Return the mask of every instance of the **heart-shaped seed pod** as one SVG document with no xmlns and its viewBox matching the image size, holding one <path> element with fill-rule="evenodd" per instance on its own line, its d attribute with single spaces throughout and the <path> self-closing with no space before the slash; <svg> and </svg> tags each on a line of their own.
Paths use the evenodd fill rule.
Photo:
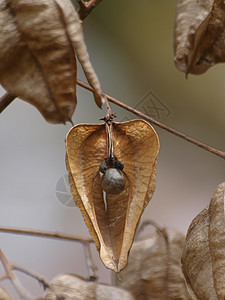
<svg viewBox="0 0 225 300">
<path fill-rule="evenodd" d="M 151 198 L 155 189 L 156 179 L 156 166 L 159 147 L 159 142 L 157 134 L 150 124 L 142 120 L 132 120 L 132 121 L 120 123 L 115 122 L 91 125 L 92 124 L 81 124 L 72 128 L 67 135 L 66 142 L 67 159 L 66 159 L 70 185 L 76 204 L 80 209 L 87 226 L 92 235 L 101 258 L 105 266 L 117 272 L 124 268 L 127 264 L 128 254 L 132 244 L 137 225 L 144 210 Z M 114 186 L 109 192 L 104 195 L 105 181 L 111 178 L 111 174 L 114 179 L 116 175 L 117 180 L 112 180 Z M 117 189 L 120 186 L 119 193 L 112 193 L 113 188 Z M 124 176 L 125 186 L 121 177 L 121 173 Z M 114 185 L 115 181 L 122 183 L 120 185 Z"/>
</svg>

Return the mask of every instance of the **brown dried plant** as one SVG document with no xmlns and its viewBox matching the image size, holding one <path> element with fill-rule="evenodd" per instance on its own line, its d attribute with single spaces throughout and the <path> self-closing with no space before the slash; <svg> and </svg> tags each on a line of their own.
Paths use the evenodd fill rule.
<svg viewBox="0 0 225 300">
<path fill-rule="evenodd" d="M 127 291 L 121 288 L 115 287 L 109 285 L 97 283 L 92 281 L 88 281 L 81 277 L 77 275 L 73 274 L 62 274 L 53 279 L 47 292 L 44 299 L 49 300 L 54 300 L 63 299 L 67 300 L 71 299 L 76 300 L 109 300 L 107 299 L 114 300 L 120 299 L 127 300 L 134 300 L 133 296 Z"/>
<path fill-rule="evenodd" d="M 2 0 L 0 4 L 0 83 L 7 91 L 32 104 L 40 111 L 47 121 L 54 123 L 63 123 L 70 121 L 76 107 L 76 86 L 77 74 L 76 55 L 82 66 L 89 83 L 93 88 L 96 104 L 101 108 L 102 101 L 100 84 L 96 75 L 90 63 L 88 53 L 84 41 L 82 27 L 78 14 L 69 0 L 41 0 L 37 1 L 31 0 L 27 1 L 19 0 Z"/>
<path fill-rule="evenodd" d="M 113 283 L 130 291 L 137 300 L 160 300 L 164 299 L 171 300 L 190 300 L 192 299 L 187 289 L 181 267 L 181 257 L 185 238 L 184 234 L 172 229 L 166 228 L 160 228 L 157 225 L 157 231 L 149 236 L 141 239 L 136 239 L 131 249 L 127 266 L 119 273 L 119 277 L 112 273 Z"/>
<path fill-rule="evenodd" d="M 105 266 L 117 272 L 126 266 L 128 253 L 130 249 L 139 220 L 144 209 L 150 200 L 155 189 L 156 171 L 156 160 L 159 148 L 159 143 L 158 138 L 154 130 L 147 122 L 140 120 L 134 120 L 129 122 L 119 123 L 107 123 L 92 125 L 88 124 L 78 125 L 72 128 L 69 132 L 66 139 L 67 161 L 67 168 L 70 175 L 70 184 L 74 199 L 82 214 L 88 228 L 94 239 L 97 248 L 100 252 L 100 256 Z M 100 166 L 105 159 L 110 158 L 110 155 L 124 165 L 124 169 L 121 172 L 125 179 L 125 185 L 124 190 L 116 194 L 107 191 L 104 197 L 103 188 L 101 182 Z M 113 144 L 113 152 L 110 151 Z"/>
<path fill-rule="evenodd" d="M 174 40 L 175 62 L 177 68 L 186 74 L 190 73 L 197 74 L 201 74 L 208 70 L 209 68 L 217 63 L 225 62 L 225 4 L 223 0 L 202 0 L 198 1 L 188 0 L 177 0 L 177 13 L 175 25 Z"/>
<path fill-rule="evenodd" d="M 217 188 L 208 207 L 201 211 L 192 222 L 188 230 L 182 256 L 183 271 L 187 281 L 189 289 L 194 299 L 207 300 L 216 299 L 221 300 L 225 298 L 225 220 L 225 183 L 221 183 Z"/>
</svg>

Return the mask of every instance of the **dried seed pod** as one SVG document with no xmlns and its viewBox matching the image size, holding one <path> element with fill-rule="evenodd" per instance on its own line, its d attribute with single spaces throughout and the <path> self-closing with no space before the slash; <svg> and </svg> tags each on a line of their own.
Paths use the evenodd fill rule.
<svg viewBox="0 0 225 300">
<path fill-rule="evenodd" d="M 185 300 L 190 300 L 192 299 L 186 288 L 185 282 L 181 267 L 181 256 L 185 238 L 183 234 L 175 230 L 165 228 L 163 234 L 158 232 L 145 239 L 135 241 L 131 249 L 127 266 L 119 274 L 119 278 L 113 273 L 112 275 L 113 283 L 130 291 L 137 300 L 145 300 L 149 299 L 159 300 L 163 299 L 174 300 L 180 299 Z"/>
<path fill-rule="evenodd" d="M 41 0 L 37 1 L 29 0 L 1 0 L 0 5 L 0 83 L 7 91 L 32 104 L 39 110 L 47 121 L 54 123 L 63 123 L 70 121 L 76 106 L 76 87 L 77 75 L 76 54 L 80 61 L 90 84 L 94 89 L 95 100 L 98 106 L 101 106 L 101 91 L 98 79 L 90 63 L 86 47 L 84 41 L 82 28 L 78 14 L 75 10 L 70 0 Z"/>
<path fill-rule="evenodd" d="M 225 29 L 224 25 L 225 19 L 225 6 L 224 1 L 206 0 L 195 1 L 193 0 L 177 0 L 177 12 L 175 25 L 174 40 L 175 64 L 178 69 L 186 73 L 201 74 L 208 70 L 210 67 L 220 62 L 225 62 Z"/>
<path fill-rule="evenodd" d="M 126 266 L 129 251 L 132 244 L 137 225 L 144 209 L 150 200 L 154 191 L 156 182 L 156 164 L 159 147 L 159 141 L 157 135 L 151 125 L 144 121 L 140 120 L 134 120 L 129 122 L 117 123 L 112 122 L 112 132 L 110 132 L 107 124 L 92 125 L 88 124 L 78 125 L 72 128 L 67 135 L 66 142 L 67 160 L 67 169 L 70 175 L 69 178 L 71 190 L 76 204 L 80 209 L 87 226 L 94 239 L 96 246 L 100 253 L 100 257 L 107 268 L 109 268 L 117 272 Z M 125 187 L 120 193 L 116 194 L 106 193 L 106 197 L 104 198 L 99 169 L 107 170 L 108 166 L 103 164 L 105 158 L 114 160 L 116 161 L 115 157 L 124 164 L 123 172 L 125 180 Z M 109 137 L 113 133 L 113 143 L 111 143 Z M 122 168 L 122 165 L 117 164 L 117 169 Z"/>
<path fill-rule="evenodd" d="M 71 274 L 64 274 L 60 275 L 53 279 L 47 292 L 45 298 L 47 300 L 67 299 L 80 300 L 87 300 L 85 299 L 94 300 L 109 300 L 107 299 L 114 300 L 120 299 L 127 300 L 134 300 L 133 296 L 127 291 L 123 289 L 114 287 L 107 285 L 94 282 L 88 281 L 84 279 L 79 276 Z"/>
<path fill-rule="evenodd" d="M 225 183 L 221 183 L 217 188 L 212 198 L 208 207 L 207 207 L 193 219 L 188 230 L 182 257 L 183 270 L 189 288 L 193 295 L 194 299 L 199 299 L 203 300 L 210 299 L 225 299 L 225 216 Z"/>
</svg>

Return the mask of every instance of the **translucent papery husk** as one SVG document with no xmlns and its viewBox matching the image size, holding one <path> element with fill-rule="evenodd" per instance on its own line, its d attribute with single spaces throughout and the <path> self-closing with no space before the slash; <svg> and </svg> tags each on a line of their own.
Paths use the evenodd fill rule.
<svg viewBox="0 0 225 300">
<path fill-rule="evenodd" d="M 178 69 L 186 74 L 190 73 L 197 74 L 201 74 L 208 70 L 211 66 L 221 62 L 225 62 L 225 8 L 224 1 L 220 0 L 202 0 L 198 1 L 192 0 L 177 0 L 177 9 L 174 36 L 174 40 L 175 64 Z"/>
<path fill-rule="evenodd" d="M 128 300 L 134 300 L 133 296 L 127 291 L 123 289 L 114 287 L 107 285 L 85 280 L 85 279 L 79 276 L 71 274 L 65 274 L 59 275 L 53 279 L 47 292 L 45 296 L 45 300 L 56 300 L 61 299 L 70 300 L 68 299 L 75 300 L 115 300 L 119 299 Z"/>
<path fill-rule="evenodd" d="M 102 124 L 92 125 L 88 124 L 78 125 L 72 128 L 67 135 L 66 141 L 67 157 L 67 168 L 69 173 L 70 185 L 76 204 L 80 209 L 87 226 L 94 239 L 97 248 L 100 252 L 100 257 L 106 267 L 111 269 L 117 272 L 124 268 L 127 262 L 128 253 L 130 249 L 139 220 L 154 191 L 156 182 L 156 160 L 159 148 L 159 141 L 157 135 L 151 125 L 144 121 L 140 120 L 134 120 L 129 122 L 119 123 L 112 123 L 115 155 L 124 165 L 123 173 L 126 180 L 125 189 L 119 194 L 106 194 L 105 202 L 100 179 L 99 167 L 101 163 L 107 156 L 107 135 L 106 124 Z"/>
<path fill-rule="evenodd" d="M 119 278 L 114 274 L 112 274 L 113 279 L 113 283 L 117 286 L 123 287 L 131 292 L 137 300 L 153 300 L 171 299 L 190 300 L 192 299 L 187 290 L 184 277 L 182 273 L 181 264 L 181 256 L 185 239 L 185 235 L 173 229 L 164 229 L 164 234 L 158 232 L 143 240 L 135 241 L 131 249 L 127 266 L 119 274 Z"/>
<path fill-rule="evenodd" d="M 83 37 L 83 32 L 80 19 L 70 0 L 1 0 L 0 6 L 0 83 L 7 91 L 23 100 L 27 101 L 38 109 L 47 121 L 54 123 L 63 123 L 70 121 L 76 107 L 77 100 L 76 95 L 77 70 L 76 55 L 80 61 L 90 84 L 94 89 L 94 94 L 97 105 L 101 107 L 101 94 L 100 85 L 96 75 L 90 63 Z"/>
<path fill-rule="evenodd" d="M 225 298 L 225 213 L 224 208 L 225 192 L 225 183 L 221 183 L 217 188 L 208 207 L 205 208 L 192 222 L 188 230 L 186 238 L 184 250 L 182 256 L 183 271 L 189 287 L 194 299 L 208 300 L 217 299 L 221 300 Z"/>
</svg>

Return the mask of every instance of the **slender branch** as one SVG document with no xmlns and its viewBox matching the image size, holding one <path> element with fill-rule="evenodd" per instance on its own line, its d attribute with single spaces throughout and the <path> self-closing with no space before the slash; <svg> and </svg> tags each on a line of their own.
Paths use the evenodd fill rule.
<svg viewBox="0 0 225 300">
<path fill-rule="evenodd" d="M 23 267 L 19 266 L 15 264 L 12 264 L 12 269 L 15 270 L 19 271 L 29 276 L 34 278 L 35 279 L 40 283 L 44 290 L 46 290 L 50 286 L 48 282 L 42 277 L 34 273 L 29 270 L 28 270 Z"/>
<path fill-rule="evenodd" d="M 14 286 L 18 293 L 21 297 L 23 299 L 29 300 L 32 299 L 31 295 L 23 288 L 20 282 L 17 278 L 13 272 L 13 270 L 12 266 L 5 256 L 1 249 L 0 250 L 0 259 L 4 268 L 5 272 L 5 278 L 9 278 Z"/>
<path fill-rule="evenodd" d="M 180 137 L 189 142 L 203 149 L 212 153 L 225 159 L 225 152 L 217 149 L 201 142 L 189 136 L 162 123 L 152 118 L 133 108 L 127 105 L 113 97 L 104 93 L 103 94 L 104 98 L 105 97 L 111 102 L 131 112 L 149 122 L 173 134 Z M 77 80 L 77 84 L 84 88 L 93 92 L 93 88 L 87 84 L 79 80 Z"/>
<path fill-rule="evenodd" d="M 57 233 L 44 231 L 34 230 L 20 229 L 14 228 L 0 227 L 0 232 L 25 235 L 30 235 L 49 238 L 61 239 L 78 242 L 83 243 L 92 243 L 94 242 L 93 239 L 85 237 L 70 235 L 62 233 Z"/>
<path fill-rule="evenodd" d="M 80 8 L 78 12 L 81 20 L 83 20 L 92 12 L 95 7 L 96 9 L 96 6 L 103 0 L 94 0 L 86 1 L 86 2 L 83 0 L 77 0 L 78 4 L 79 4 Z"/>
<path fill-rule="evenodd" d="M 4 94 L 0 99 L 0 114 L 16 97 L 16 96 L 7 92 L 7 93 Z"/>
<path fill-rule="evenodd" d="M 111 102 L 123 108 L 128 111 L 129 111 L 136 115 L 153 124 L 189 142 L 197 146 L 218 156 L 225 159 L 225 152 L 217 149 L 201 142 L 179 131 L 168 126 L 163 123 L 156 120 L 129 106 L 125 104 L 117 99 L 103 92 L 103 96 Z M 14 96 L 9 93 L 3 96 L 0 100 L 0 113 L 2 112 L 1 108 L 1 104 L 2 98 L 4 102 L 7 99 L 12 99 L 8 104 L 12 102 Z M 86 89 L 93 92 L 93 88 L 89 85 L 79 80 L 77 80 L 77 84 Z M 3 108 L 4 111 L 4 109 L 7 105 Z"/>
</svg>

